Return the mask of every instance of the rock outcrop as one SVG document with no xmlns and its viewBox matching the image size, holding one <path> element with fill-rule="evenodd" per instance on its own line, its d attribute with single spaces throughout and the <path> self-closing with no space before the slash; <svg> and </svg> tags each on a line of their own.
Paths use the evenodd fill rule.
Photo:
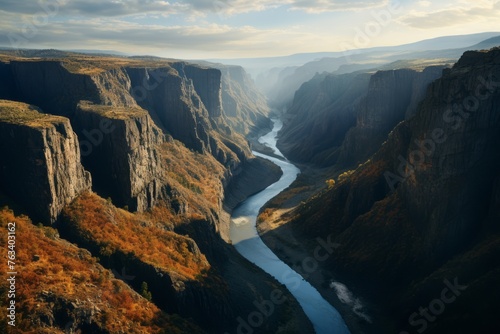
<svg viewBox="0 0 500 334">
<path fill-rule="evenodd" d="M 200 98 L 208 112 L 211 119 L 221 117 L 223 113 L 221 95 L 222 82 L 221 78 L 222 74 L 217 68 L 210 68 L 187 64 L 182 62 L 173 64 L 181 76 L 185 76 L 193 82 L 193 85 Z"/>
<path fill-rule="evenodd" d="M 139 108 L 131 108 L 96 105 L 83 101 L 78 106 L 74 118 L 74 123 L 80 134 L 80 144 L 82 151 L 83 163 L 92 174 L 94 178 L 97 191 L 105 197 L 111 197 L 116 205 L 120 207 L 126 206 L 132 211 L 143 211 L 154 206 L 162 195 L 162 189 L 164 185 L 159 148 L 164 141 L 164 135 L 151 119 L 147 111 Z"/>
<path fill-rule="evenodd" d="M 132 86 L 137 92 L 132 91 L 138 100 L 139 105 L 152 113 L 153 119 L 160 120 L 160 126 L 175 138 L 183 142 L 186 146 L 200 152 L 210 150 L 209 135 L 211 128 L 208 111 L 203 104 L 201 99 L 194 87 L 192 80 L 183 77 L 173 68 L 163 67 L 161 68 L 127 68 L 127 72 L 131 78 Z M 139 90 L 142 95 L 138 95 Z"/>
<path fill-rule="evenodd" d="M 100 68 L 94 68 L 89 64 L 85 68 L 86 64 L 47 60 L 29 60 L 25 61 L 10 61 L 14 80 L 11 84 L 15 85 L 19 98 L 23 101 L 38 106 L 48 113 L 72 118 L 79 100 L 87 100 L 97 104 L 121 106 L 138 106 L 128 92 L 130 82 L 124 71 L 118 68 L 107 71 Z"/>
<path fill-rule="evenodd" d="M 11 196 L 37 218 L 46 223 L 54 223 L 63 208 L 82 192 L 91 188 L 91 177 L 89 172 L 85 171 L 80 161 L 80 150 L 77 138 L 67 118 L 40 113 L 38 108 L 22 103 L 4 100 L 0 100 L 0 150 L 2 157 L 0 164 L 0 185 L 5 192 Z"/>
<path fill-rule="evenodd" d="M 161 195 L 162 187 L 158 178 L 161 173 L 153 147 L 164 133 L 182 142 L 189 148 L 201 153 L 210 153 L 228 169 L 224 185 L 241 170 L 241 165 L 251 154 L 248 144 L 242 136 L 230 129 L 223 111 L 221 71 L 214 68 L 180 62 L 129 60 L 123 64 L 112 59 L 76 59 L 69 57 L 59 60 L 18 59 L 1 63 L 0 70 L 5 74 L 0 81 L 0 95 L 12 98 L 39 106 L 47 113 L 69 117 L 83 143 L 84 162 L 95 176 L 94 188 L 104 195 L 112 197 L 118 205 L 141 211 L 151 207 Z M 91 114 L 82 112 L 81 101 L 86 101 L 96 109 L 106 106 L 121 110 L 122 118 L 111 120 L 108 126 L 118 129 L 117 133 L 104 133 L 100 127 L 100 121 L 109 122 L 96 113 Z M 142 107 L 144 110 L 139 118 L 134 112 Z M 132 115 L 127 122 L 124 116 L 128 111 Z M 87 156 L 86 151 L 92 151 L 92 157 Z M 97 138 L 91 139 L 93 133 Z M 97 145 L 92 141 L 100 141 Z M 131 158 L 126 156 L 131 152 Z M 130 139 L 137 135 L 137 139 Z"/>
</svg>

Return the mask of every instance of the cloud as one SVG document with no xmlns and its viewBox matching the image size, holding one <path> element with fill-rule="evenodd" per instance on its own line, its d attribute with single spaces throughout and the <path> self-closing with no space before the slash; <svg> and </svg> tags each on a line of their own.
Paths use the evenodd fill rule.
<svg viewBox="0 0 500 334">
<path fill-rule="evenodd" d="M 332 1 L 326 0 L 298 0 L 292 1 L 290 5 L 292 9 L 297 10 L 302 10 L 309 13 L 317 13 L 339 11 L 353 11 L 372 8 L 387 5 L 390 1 L 374 0 L 357 0 L 353 1 L 345 0 L 336 0 Z"/>
<path fill-rule="evenodd" d="M 187 9 L 187 6 L 177 2 L 171 3 L 167 1 L 159 0 L 99 0 L 55 0 L 33 1 L 2 0 L 0 11 L 12 13 L 33 15 L 40 13 L 48 12 L 52 14 L 63 15 L 98 16 L 108 17 L 134 15 L 146 13 L 151 13 L 172 14 L 181 12 Z"/>
<path fill-rule="evenodd" d="M 315 13 L 356 10 L 381 6 L 387 4 L 389 0 L 356 0 L 352 1 L 346 0 L 256 0 L 252 1 L 242 0 L 236 0 L 232 1 L 228 0 L 185 0 L 181 2 L 187 4 L 196 11 L 205 12 L 209 11 L 231 15 L 241 13 L 261 11 L 272 8 L 282 7 L 294 10 L 298 10 L 310 13 Z"/>
<path fill-rule="evenodd" d="M 274 29 L 260 29 L 250 26 L 232 27 L 228 25 L 204 23 L 188 25 L 150 25 L 127 21 L 117 18 L 72 19 L 61 21 L 55 21 L 29 32 L 29 36 L 23 35 L 23 31 L 20 27 L 15 25 L 15 19 L 6 14 L 0 13 L 0 27 L 4 33 L 0 37 L 0 45 L 10 46 L 18 48 L 101 49 L 111 49 L 136 54 L 155 54 L 169 57 L 192 58 L 196 55 L 201 56 L 210 55 L 245 56 L 264 51 L 275 50 L 276 52 L 291 51 L 311 41 L 324 45 L 318 42 L 319 37 L 291 29 L 286 30 Z M 16 36 L 15 40 L 20 43 L 16 45 L 11 45 L 12 36 Z"/>
<path fill-rule="evenodd" d="M 243 13 L 264 11 L 268 9 L 282 7 L 286 9 L 298 10 L 310 13 L 320 13 L 324 12 L 357 10 L 380 6 L 387 4 L 389 0 L 275 0 L 179 0 L 170 1 L 160 0 L 47 0 L 39 2 L 35 1 L 1 0 L 1 11 L 5 12 L 32 15 L 49 10 L 52 12 L 57 10 L 57 14 L 69 16 L 114 17 L 147 14 L 160 14 L 165 16 L 174 14 L 197 15 L 205 15 L 211 13 L 234 15 Z"/>
<path fill-rule="evenodd" d="M 474 22 L 483 23 L 488 20 L 497 19 L 500 15 L 500 3 L 498 2 L 494 3 L 490 1 L 478 1 L 476 6 L 470 7 L 460 6 L 428 12 L 416 11 L 411 11 L 409 14 L 399 18 L 399 22 L 408 26 L 421 29 L 430 29 L 460 25 Z"/>
<path fill-rule="evenodd" d="M 433 4 L 431 2 L 426 0 L 421 0 L 423 1 L 418 1 L 418 5 L 422 7 L 429 7 Z"/>
</svg>

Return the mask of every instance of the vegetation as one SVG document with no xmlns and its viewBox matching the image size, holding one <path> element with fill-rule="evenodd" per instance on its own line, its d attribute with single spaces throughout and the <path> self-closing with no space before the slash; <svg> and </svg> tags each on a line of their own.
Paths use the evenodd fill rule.
<svg viewBox="0 0 500 334">
<path fill-rule="evenodd" d="M 118 250 L 125 254 L 130 254 L 145 262 L 161 268 L 166 271 L 176 273 L 188 279 L 194 279 L 204 269 L 208 269 L 209 265 L 204 255 L 194 254 L 189 250 L 190 244 L 195 243 L 191 239 L 166 230 L 163 225 L 155 223 L 147 218 L 147 215 L 137 215 L 115 207 L 103 199 L 92 193 L 84 193 L 63 211 L 70 227 L 81 237 L 93 243 L 100 248 L 100 256 L 109 257 Z"/>
<path fill-rule="evenodd" d="M 141 285 L 141 295 L 146 299 L 149 301 L 153 300 L 152 299 L 152 295 L 150 291 L 148 290 L 148 286 L 147 282 L 143 281 Z"/>
<path fill-rule="evenodd" d="M 350 170 L 346 171 L 342 173 L 338 176 L 338 181 L 341 182 L 351 177 L 351 175 L 356 171 L 354 170 Z"/>
<path fill-rule="evenodd" d="M 178 316 L 165 314 L 153 304 L 133 291 L 123 282 L 113 278 L 113 274 L 97 263 L 97 259 L 91 256 L 89 252 L 79 248 L 55 236 L 47 237 L 47 228 L 34 226 L 27 216 L 15 216 L 13 212 L 6 207 L 0 211 L 0 228 L 5 232 L 9 222 L 16 222 L 16 270 L 18 274 L 16 278 L 16 326 L 9 333 L 64 333 L 70 325 L 77 333 L 83 325 L 92 326 L 94 331 L 114 333 L 120 332 L 133 333 L 200 333 L 200 329 L 190 324 Z M 7 298 L 0 299 L 2 325 L 5 329 Z M 1 257 L 6 259 L 7 243 L 6 232 L 0 238 Z M 4 297 L 7 290 L 6 270 L 1 272 L 0 290 Z"/>
<path fill-rule="evenodd" d="M 124 107 L 120 107 L 94 104 L 88 101 L 83 101 L 78 104 L 79 109 L 86 112 L 93 112 L 110 119 L 123 120 L 129 119 L 135 117 L 143 117 L 149 114 L 147 111 L 141 108 Z"/>
<path fill-rule="evenodd" d="M 224 177 L 224 167 L 210 155 L 201 154 L 191 151 L 178 141 L 172 141 L 162 145 L 161 150 L 162 156 L 165 162 L 167 183 L 171 185 L 176 191 L 181 199 L 189 205 L 189 213 L 187 219 L 195 217 L 203 217 L 209 215 L 212 210 L 218 211 L 220 204 L 220 199 L 223 191 L 221 181 Z M 176 221 L 180 223 L 177 216 Z M 178 159 L 181 155 L 182 159 Z"/>
<path fill-rule="evenodd" d="M 24 103 L 5 100 L 0 100 L 0 122 L 4 122 L 14 124 L 26 125 L 34 127 L 49 127 L 58 122 L 63 122 L 67 120 L 63 117 L 40 113 L 39 109 L 33 106 Z"/>
</svg>

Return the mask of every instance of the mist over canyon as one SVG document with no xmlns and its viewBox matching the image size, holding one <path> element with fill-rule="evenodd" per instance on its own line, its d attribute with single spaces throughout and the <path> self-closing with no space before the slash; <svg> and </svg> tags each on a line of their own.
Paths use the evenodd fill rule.
<svg viewBox="0 0 500 334">
<path fill-rule="evenodd" d="M 496 333 L 500 328 L 498 323 L 500 264 L 500 34 L 491 33 L 449 37 L 392 47 L 363 49 L 351 56 L 306 54 L 278 60 L 262 58 L 202 61 L 36 49 L 0 49 L 0 222 L 3 230 L 0 247 L 10 269 L 2 270 L 1 328 L 7 333 L 349 333 Z"/>
</svg>

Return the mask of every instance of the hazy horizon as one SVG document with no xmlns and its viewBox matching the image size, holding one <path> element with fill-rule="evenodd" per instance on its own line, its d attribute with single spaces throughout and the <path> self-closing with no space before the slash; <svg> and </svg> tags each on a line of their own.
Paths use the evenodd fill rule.
<svg viewBox="0 0 500 334">
<path fill-rule="evenodd" d="M 1 0 L 0 5 L 1 30 L 0 45 L 17 48 L 93 49 L 110 50 L 132 54 L 146 54 L 164 57 L 194 59 L 272 57 L 315 52 L 335 52 L 353 49 L 406 44 L 438 37 L 497 31 L 496 17 L 500 15 L 500 1 L 467 1 L 451 2 L 365 0 L 360 1 L 284 0 L 257 0 L 253 2 L 219 0 L 215 1 L 197 0 L 174 1 L 170 2 L 158 0 L 143 1 L 133 0 L 114 1 L 51 0 L 26 4 L 13 0 Z"/>
</svg>

